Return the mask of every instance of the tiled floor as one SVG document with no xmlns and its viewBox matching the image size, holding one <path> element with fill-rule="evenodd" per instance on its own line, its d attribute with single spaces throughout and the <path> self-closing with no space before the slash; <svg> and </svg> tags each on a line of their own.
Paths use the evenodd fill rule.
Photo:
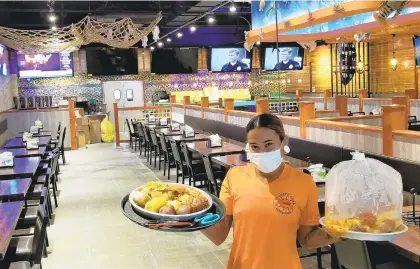
<svg viewBox="0 0 420 269">
<path fill-rule="evenodd" d="M 231 236 L 222 246 L 215 246 L 199 232 L 189 233 L 168 233 L 152 231 L 136 225 L 124 217 L 120 210 L 119 204 L 122 197 L 129 192 L 149 180 L 153 180 L 158 176 L 163 178 L 160 172 L 155 173 L 144 164 L 145 160 L 138 157 L 138 153 L 133 153 L 127 148 L 116 148 L 108 144 L 97 144 L 76 151 L 66 152 L 68 165 L 61 166 L 59 206 L 55 211 L 56 215 L 54 224 L 48 230 L 50 242 L 49 257 L 43 260 L 43 269 L 50 269 L 151 269 L 155 268 L 166 269 L 224 269 L 227 261 L 231 244 Z M 316 268 L 314 257 L 302 260 L 304 268 Z M 326 256 L 325 267 L 330 266 Z"/>
</svg>

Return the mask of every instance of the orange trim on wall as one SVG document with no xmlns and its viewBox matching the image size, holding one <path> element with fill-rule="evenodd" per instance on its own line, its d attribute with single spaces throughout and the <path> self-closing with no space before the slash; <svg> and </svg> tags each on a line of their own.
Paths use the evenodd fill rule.
<svg viewBox="0 0 420 269">
<path fill-rule="evenodd" d="M 305 122 L 306 125 L 317 124 L 321 125 L 335 128 L 346 129 L 362 131 L 373 132 L 378 133 L 382 133 L 382 127 L 371 126 L 359 124 L 355 124 L 339 122 L 334 121 L 322 120 L 317 119 L 315 120 L 310 120 Z"/>
<path fill-rule="evenodd" d="M 69 113 L 70 131 L 71 144 L 71 148 L 72 150 L 76 150 L 78 147 L 77 143 L 76 130 L 76 122 L 75 109 L 75 105 L 74 107 L 75 102 L 71 100 L 68 101 L 69 107 L 68 106 Z"/>
<path fill-rule="evenodd" d="M 114 122 L 115 130 L 116 146 L 120 146 L 120 138 L 119 121 L 119 112 L 118 103 L 114 103 L 113 105 L 114 109 Z"/>
<path fill-rule="evenodd" d="M 166 109 L 170 109 L 170 106 L 153 106 L 147 107 L 147 106 L 145 107 L 127 107 L 119 108 L 117 107 L 118 110 L 121 111 L 139 110 L 150 110 L 154 109 L 159 110 Z"/>
<path fill-rule="evenodd" d="M 201 106 L 195 105 L 184 105 L 185 109 L 190 108 L 188 109 L 201 110 Z"/>
<path fill-rule="evenodd" d="M 383 114 L 383 154 L 389 156 L 393 157 L 393 131 L 400 130 L 406 130 L 408 125 L 406 110 L 406 107 L 403 105 L 397 105 L 386 105 L 382 106 Z"/>
<path fill-rule="evenodd" d="M 393 136 L 398 136 L 407 137 L 411 138 L 420 139 L 420 132 L 416 131 L 406 130 L 396 130 L 392 132 Z"/>
<path fill-rule="evenodd" d="M 234 110 L 230 110 L 227 112 L 230 116 L 230 114 L 236 115 L 235 114 L 240 116 L 242 115 L 249 116 L 253 117 L 258 115 L 257 113 L 253 112 L 244 111 Z"/>
<path fill-rule="evenodd" d="M 298 123 L 300 122 L 300 118 L 299 117 L 285 116 L 276 116 L 283 122 L 289 122 Z"/>
<path fill-rule="evenodd" d="M 305 121 L 315 119 L 315 103 L 313 102 L 299 102 L 298 105 L 299 105 L 300 117 L 300 138 L 306 138 L 306 130 Z"/>
<path fill-rule="evenodd" d="M 209 111 L 211 112 L 224 114 L 225 110 L 220 108 L 215 108 L 205 107 L 204 106 L 203 111 Z"/>
<path fill-rule="evenodd" d="M 333 117 L 323 118 L 318 118 L 318 120 L 338 121 L 348 121 L 364 119 L 373 119 L 382 118 L 382 114 L 378 115 L 364 115 L 346 116 Z"/>
</svg>

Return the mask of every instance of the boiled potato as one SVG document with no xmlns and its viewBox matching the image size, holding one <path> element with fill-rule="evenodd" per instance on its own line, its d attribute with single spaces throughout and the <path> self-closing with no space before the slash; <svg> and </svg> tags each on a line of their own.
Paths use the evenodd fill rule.
<svg viewBox="0 0 420 269">
<path fill-rule="evenodd" d="M 169 204 L 174 207 L 175 211 L 178 211 L 181 205 L 181 202 L 177 200 L 170 200 L 166 203 Z"/>
<path fill-rule="evenodd" d="M 179 215 L 189 214 L 193 211 L 192 210 L 191 206 L 183 204 L 179 207 L 179 208 L 176 213 Z"/>
<path fill-rule="evenodd" d="M 149 195 L 143 192 L 141 192 L 137 191 L 133 193 L 133 199 L 136 204 L 143 208 L 145 207 L 145 204 L 152 198 Z"/>
<path fill-rule="evenodd" d="M 175 215 L 176 213 L 176 212 L 173 206 L 169 204 L 167 204 L 165 205 L 159 209 L 159 213 L 162 214 Z"/>
</svg>

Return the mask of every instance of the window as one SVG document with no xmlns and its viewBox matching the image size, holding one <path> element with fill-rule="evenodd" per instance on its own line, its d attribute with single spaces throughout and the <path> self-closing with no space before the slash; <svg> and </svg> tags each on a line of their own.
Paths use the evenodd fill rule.
<svg viewBox="0 0 420 269">
<path fill-rule="evenodd" d="M 126 95 L 127 101 L 133 101 L 133 90 L 131 89 L 127 89 L 126 91 Z"/>
<path fill-rule="evenodd" d="M 121 91 L 119 89 L 115 89 L 117 90 L 114 90 L 114 97 L 115 101 L 119 101 L 121 98 Z"/>
</svg>

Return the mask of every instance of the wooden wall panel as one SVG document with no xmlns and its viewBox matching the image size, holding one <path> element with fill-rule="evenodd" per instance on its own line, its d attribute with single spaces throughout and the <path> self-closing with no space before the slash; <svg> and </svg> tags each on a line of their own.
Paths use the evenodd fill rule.
<svg viewBox="0 0 420 269">
<path fill-rule="evenodd" d="M 393 92 L 404 92 L 406 88 L 415 88 L 415 74 L 414 48 L 412 38 L 408 36 L 406 37 L 395 37 L 395 56 L 398 61 L 398 67 L 396 71 L 392 71 L 390 62 L 392 58 L 392 54 L 393 44 L 391 34 L 389 39 L 371 43 L 370 56 L 371 80 L 371 91 L 376 93 Z"/>
<path fill-rule="evenodd" d="M 141 72 L 146 71 L 150 71 L 151 69 L 151 53 L 150 49 L 146 48 L 139 48 L 137 49 L 138 61 L 138 71 Z"/>
<path fill-rule="evenodd" d="M 393 138 L 393 149 L 394 157 L 411 160 L 411 161 L 420 162 L 420 138 L 407 137 L 394 135 Z"/>
<path fill-rule="evenodd" d="M 262 58 L 261 48 L 259 47 L 255 47 L 255 45 L 252 51 L 252 68 L 258 69 L 263 67 Z"/>
<path fill-rule="evenodd" d="M 198 68 L 199 70 L 208 69 L 208 61 L 209 53 L 207 48 L 199 48 L 198 51 Z"/>
</svg>

